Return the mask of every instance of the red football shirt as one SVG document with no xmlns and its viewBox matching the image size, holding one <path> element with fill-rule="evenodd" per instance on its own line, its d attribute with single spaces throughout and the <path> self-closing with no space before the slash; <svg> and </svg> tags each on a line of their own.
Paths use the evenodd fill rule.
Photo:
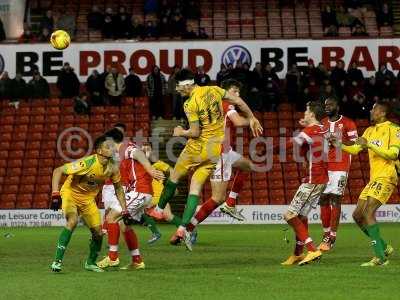
<svg viewBox="0 0 400 300">
<path fill-rule="evenodd" d="M 343 142 L 347 142 L 354 141 L 358 137 L 356 125 L 354 121 L 348 118 L 341 115 L 339 119 L 335 122 L 331 122 L 328 118 L 322 120 L 324 127 L 328 129 L 330 134 L 333 134 L 339 141 Z M 344 171 L 349 172 L 351 163 L 351 155 L 348 153 L 338 148 L 334 147 L 330 147 L 328 157 L 328 171 Z"/>
<path fill-rule="evenodd" d="M 327 165 L 326 158 L 328 150 L 327 140 L 326 142 L 325 136 L 327 132 L 323 125 L 310 125 L 312 126 L 305 127 L 293 140 L 297 145 L 301 147 L 302 152 L 305 156 L 307 162 L 307 166 L 306 175 L 302 181 L 303 183 L 322 184 L 326 184 L 328 181 Z"/>
<path fill-rule="evenodd" d="M 222 102 L 224 117 L 224 123 L 225 133 L 223 144 L 223 152 L 225 153 L 229 152 L 232 148 L 232 139 L 234 135 L 234 126 L 232 122 L 230 121 L 229 116 L 234 113 L 237 112 L 234 105 L 233 105 L 226 101 Z"/>
</svg>

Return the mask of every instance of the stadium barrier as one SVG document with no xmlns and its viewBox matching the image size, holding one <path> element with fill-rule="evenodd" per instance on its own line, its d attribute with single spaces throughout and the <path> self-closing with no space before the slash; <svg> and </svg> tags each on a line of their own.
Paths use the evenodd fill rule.
<svg viewBox="0 0 400 300">
<path fill-rule="evenodd" d="M 287 210 L 287 205 L 238 205 L 238 210 L 246 217 L 246 221 L 242 222 L 237 221 L 222 213 L 217 209 L 201 224 L 286 224 L 283 218 L 283 213 Z M 55 226 L 65 226 L 65 221 L 61 212 L 54 212 L 50 210 L 34 209 L 26 210 L 18 209 L 16 210 L 0 210 L 0 227 L 32 227 Z M 400 205 L 389 204 L 383 206 L 378 210 L 376 215 L 378 222 L 400 222 Z M 342 205 L 341 223 L 353 223 L 352 214 L 356 206 L 354 205 Z M 320 223 L 319 207 L 312 209 L 309 215 L 309 223 Z M 101 210 L 102 215 L 105 210 Z M 84 223 L 80 222 L 81 226 Z"/>
<path fill-rule="evenodd" d="M 76 72 L 81 81 L 85 81 L 94 68 L 102 72 L 106 66 L 113 64 L 125 75 L 130 66 L 144 81 L 154 65 L 159 65 L 163 73 L 170 74 L 174 65 L 194 67 L 202 65 L 211 78 L 216 78 L 221 63 L 235 65 L 237 61 L 254 66 L 255 62 L 271 63 L 281 78 L 285 77 L 288 65 L 296 63 L 300 66 L 305 66 L 310 58 L 316 63 L 322 62 L 328 67 L 334 66 L 338 60 L 343 59 L 347 66 L 356 61 L 365 75 L 373 75 L 381 63 L 388 63 L 389 68 L 393 70 L 400 70 L 400 51 L 399 47 L 400 39 L 352 39 L 350 43 L 347 39 L 324 40 L 301 39 L 297 40 L 246 40 L 210 41 L 142 42 L 127 41 L 92 43 L 74 43 L 63 51 L 54 50 L 50 44 L 6 44 L 0 45 L 0 74 L 6 69 L 13 78 L 17 69 L 22 71 L 22 76 L 31 77 L 33 71 L 36 67 L 50 83 L 56 82 L 58 73 L 64 62 L 69 62 Z"/>
</svg>

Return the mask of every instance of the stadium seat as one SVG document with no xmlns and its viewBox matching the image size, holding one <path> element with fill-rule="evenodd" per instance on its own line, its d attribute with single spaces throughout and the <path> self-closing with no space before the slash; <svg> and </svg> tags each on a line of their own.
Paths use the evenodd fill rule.
<svg viewBox="0 0 400 300">
<path fill-rule="evenodd" d="M 269 190 L 269 196 L 270 202 L 271 204 L 280 205 L 286 204 L 286 200 L 284 191 L 281 189 L 277 190 Z"/>
<path fill-rule="evenodd" d="M 5 133 L 11 133 L 14 129 L 13 125 L 7 124 L 3 124 L 5 125 L 1 125 L 0 128 L 0 132 Z"/>
<path fill-rule="evenodd" d="M 21 194 L 17 196 L 16 203 L 16 208 L 26 209 L 31 208 L 32 196 L 32 194 Z"/>
<path fill-rule="evenodd" d="M 10 151 L 9 154 L 9 159 L 23 159 L 25 155 L 24 152 L 25 151 L 18 150 L 16 151 Z"/>
<path fill-rule="evenodd" d="M 14 184 L 15 185 L 3 185 L 3 189 L 2 193 L 5 194 L 17 194 L 18 190 L 18 185 Z"/>
</svg>

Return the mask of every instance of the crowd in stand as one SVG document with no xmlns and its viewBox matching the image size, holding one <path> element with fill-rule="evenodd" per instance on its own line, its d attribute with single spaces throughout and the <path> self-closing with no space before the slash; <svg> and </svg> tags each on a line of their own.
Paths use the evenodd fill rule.
<svg viewBox="0 0 400 300">
<path fill-rule="evenodd" d="M 243 86 L 241 93 L 243 97 L 254 111 L 276 111 L 280 103 L 287 101 L 294 104 L 299 111 L 304 110 L 306 103 L 311 100 L 324 102 L 328 97 L 334 97 L 339 100 L 345 114 L 354 118 L 368 118 L 370 109 L 378 99 L 395 100 L 400 86 L 400 72 L 396 76 L 385 65 L 381 65 L 374 76 L 365 78 L 356 62 L 347 67 L 342 60 L 335 67 L 329 70 L 322 62 L 315 66 L 313 59 L 309 59 L 307 67 L 299 67 L 294 64 L 289 66 L 284 80 L 280 79 L 270 64 L 263 65 L 257 62 L 251 71 L 249 64 L 238 61 L 235 65 L 222 65 L 213 82 L 202 66 L 197 67 L 195 78 L 196 83 L 201 86 L 213 84 L 219 84 L 225 79 L 234 78 L 241 82 Z M 115 66 L 107 66 L 105 72 L 100 73 L 95 69 L 87 79 L 85 85 L 86 92 L 82 93 L 82 89 L 78 78 L 70 64 L 66 62 L 59 73 L 56 84 L 61 98 L 73 98 L 85 104 L 88 108 L 85 113 L 90 112 L 90 106 L 103 105 L 120 105 L 122 96 L 137 97 L 148 94 L 150 108 L 153 118 L 164 118 L 168 115 L 180 119 L 185 117 L 182 108 L 183 100 L 176 91 L 175 73 L 181 69 L 176 66 L 168 77 L 161 72 L 159 67 L 155 66 L 147 77 L 144 85 L 139 77 L 130 69 L 128 74 L 124 77 Z M 34 70 L 32 79 L 27 83 L 18 72 L 14 79 L 9 78 L 8 73 L 4 71 L 0 80 L 0 98 L 5 99 L 10 99 L 16 102 L 21 99 L 49 98 L 50 94 L 49 84 L 40 74 L 38 70 Z"/>
<path fill-rule="evenodd" d="M 393 13 L 391 7 L 388 2 L 382 1 L 377 2 L 373 1 L 346 1 L 344 4 L 339 6 L 335 9 L 329 5 L 326 5 L 321 14 L 321 20 L 325 36 L 338 36 L 339 27 L 350 27 L 352 36 L 368 36 L 362 16 L 363 12 L 363 5 L 370 5 L 375 8 L 376 18 L 378 27 L 389 26 L 393 26 Z"/>
</svg>

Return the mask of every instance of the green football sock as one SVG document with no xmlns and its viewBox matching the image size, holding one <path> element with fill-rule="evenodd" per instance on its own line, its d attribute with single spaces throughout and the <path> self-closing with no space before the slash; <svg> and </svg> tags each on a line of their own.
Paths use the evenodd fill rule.
<svg viewBox="0 0 400 300">
<path fill-rule="evenodd" d="M 57 247 L 55 256 L 55 260 L 58 261 L 62 261 L 64 256 L 65 251 L 68 245 L 72 235 L 72 231 L 67 228 L 64 227 L 59 237 L 58 244 L 57 242 Z"/>
<path fill-rule="evenodd" d="M 367 237 L 371 237 L 370 236 L 366 227 L 362 227 L 361 229 L 365 234 Z M 384 251 L 387 247 L 387 242 L 385 241 L 381 238 L 380 239 L 384 249 Z"/>
<path fill-rule="evenodd" d="M 171 181 L 168 179 L 161 194 L 159 202 L 157 206 L 162 209 L 164 209 L 166 205 L 173 197 L 175 193 L 177 187 L 177 183 L 175 183 Z"/>
<path fill-rule="evenodd" d="M 197 195 L 189 195 L 187 199 L 187 202 L 186 207 L 184 211 L 181 224 L 185 226 L 190 223 L 191 220 L 196 211 L 197 206 L 199 202 L 199 196 Z"/>
<path fill-rule="evenodd" d="M 372 245 L 376 256 L 377 257 L 382 261 L 385 260 L 384 250 L 385 250 L 382 240 L 380 236 L 379 228 L 378 224 L 368 225 L 367 228 L 368 232 L 372 241 Z"/>
<path fill-rule="evenodd" d="M 160 233 L 157 227 L 156 223 L 153 218 L 145 214 L 142 217 L 143 220 L 147 225 L 150 230 L 153 234 L 160 234 Z"/>
<path fill-rule="evenodd" d="M 174 215 L 172 220 L 168 223 L 175 225 L 177 227 L 179 227 L 182 223 L 182 219 L 175 215 Z"/>
<path fill-rule="evenodd" d="M 90 249 L 88 258 L 87 259 L 87 263 L 90 265 L 95 265 L 98 255 L 101 250 L 102 242 L 102 236 L 94 238 L 93 236 L 91 240 L 90 239 L 89 249 Z"/>
</svg>

